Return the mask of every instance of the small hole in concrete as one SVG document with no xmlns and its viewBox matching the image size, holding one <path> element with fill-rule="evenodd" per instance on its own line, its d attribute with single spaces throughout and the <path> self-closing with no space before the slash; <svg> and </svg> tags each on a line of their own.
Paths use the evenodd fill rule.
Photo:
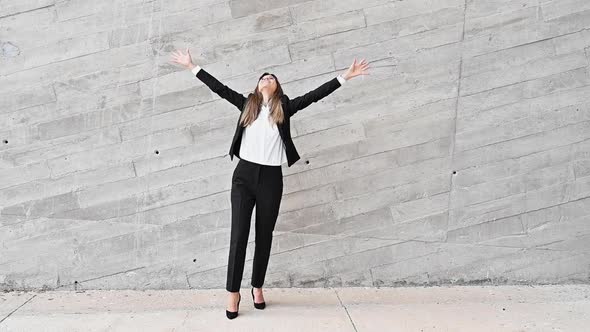
<svg viewBox="0 0 590 332">
<path fill-rule="evenodd" d="M 309 160 L 306 160 L 305 163 L 308 164 L 309 164 Z"/>
<path fill-rule="evenodd" d="M 156 153 L 154 154 L 159 154 L 159 151 L 157 150 L 153 151 Z"/>
<path fill-rule="evenodd" d="M 6 144 L 8 144 L 8 140 L 6 140 L 2 141 Z"/>
<path fill-rule="evenodd" d="M 453 174 L 456 174 L 456 171 L 453 171 Z"/>
</svg>

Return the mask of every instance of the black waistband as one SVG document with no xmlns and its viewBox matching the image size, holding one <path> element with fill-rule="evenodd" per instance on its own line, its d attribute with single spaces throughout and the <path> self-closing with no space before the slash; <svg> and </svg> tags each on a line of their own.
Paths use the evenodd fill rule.
<svg viewBox="0 0 590 332">
<path fill-rule="evenodd" d="M 243 159 L 239 158 L 239 162 L 238 163 L 248 164 L 249 165 L 256 166 L 260 166 L 270 168 L 281 168 L 281 165 L 269 165 L 261 164 L 253 162 Z"/>
</svg>

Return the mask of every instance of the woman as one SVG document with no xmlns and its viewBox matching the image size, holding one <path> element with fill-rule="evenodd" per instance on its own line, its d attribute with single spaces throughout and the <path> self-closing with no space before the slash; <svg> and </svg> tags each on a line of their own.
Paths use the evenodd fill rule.
<svg viewBox="0 0 590 332">
<path fill-rule="evenodd" d="M 229 153 L 231 160 L 235 154 L 240 159 L 232 175 L 231 200 L 231 208 L 232 218 L 226 289 L 229 293 L 226 315 L 229 320 L 237 317 L 241 298 L 239 291 L 243 272 L 251 218 L 254 206 L 256 206 L 255 235 L 255 249 L 251 281 L 254 306 L 258 309 L 264 309 L 265 303 L 262 291 L 272 243 L 272 235 L 278 215 L 283 189 L 283 177 L 281 165 L 286 162 L 289 167 L 300 158 L 291 138 L 290 129 L 290 118 L 300 110 L 328 95 L 350 79 L 359 75 L 367 75 L 368 64 L 364 59 L 357 64 L 356 57 L 346 72 L 334 78 L 302 96 L 292 99 L 285 95 L 275 74 L 265 73 L 260 76 L 255 90 L 246 97 L 224 85 L 199 66 L 193 63 L 188 47 L 185 53 L 176 49 L 172 54 L 172 61 L 190 70 L 214 92 L 234 105 L 241 112 Z"/>
</svg>

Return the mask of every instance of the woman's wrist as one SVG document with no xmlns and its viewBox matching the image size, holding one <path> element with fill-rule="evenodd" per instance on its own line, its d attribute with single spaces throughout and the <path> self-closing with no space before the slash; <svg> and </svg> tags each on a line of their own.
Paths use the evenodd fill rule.
<svg viewBox="0 0 590 332">
<path fill-rule="evenodd" d="M 188 69 L 191 70 L 195 68 L 197 66 L 195 65 L 191 62 L 188 66 Z"/>
</svg>

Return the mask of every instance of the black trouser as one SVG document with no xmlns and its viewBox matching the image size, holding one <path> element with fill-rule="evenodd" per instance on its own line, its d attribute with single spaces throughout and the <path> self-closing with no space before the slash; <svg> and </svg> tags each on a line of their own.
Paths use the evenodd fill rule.
<svg viewBox="0 0 590 332">
<path fill-rule="evenodd" d="M 278 216 L 283 188 L 283 176 L 281 166 L 264 165 L 240 159 L 233 173 L 231 192 L 231 207 L 232 219 L 230 245 L 228 262 L 226 290 L 232 292 L 239 291 L 242 279 L 252 213 L 256 204 L 255 232 L 255 249 L 252 272 L 251 283 L 253 287 L 259 288 L 263 285 L 270 255 L 274 227 Z"/>
</svg>

